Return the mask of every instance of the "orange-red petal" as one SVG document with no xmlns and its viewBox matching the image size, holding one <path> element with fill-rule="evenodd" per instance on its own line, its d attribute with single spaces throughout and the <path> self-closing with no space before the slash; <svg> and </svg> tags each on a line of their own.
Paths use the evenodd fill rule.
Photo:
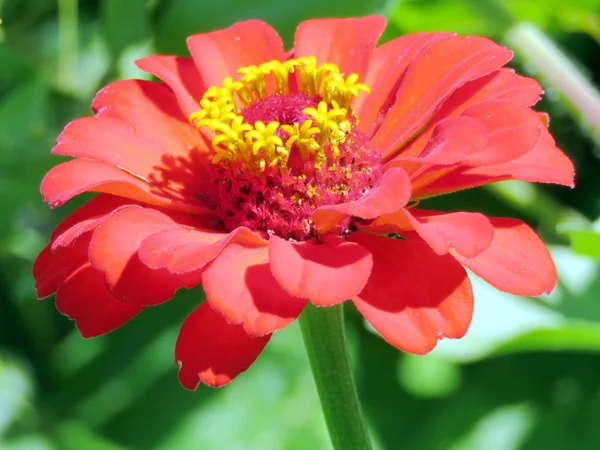
<svg viewBox="0 0 600 450">
<path fill-rule="evenodd" d="M 361 81 L 365 79 L 371 58 L 373 52 L 386 24 L 385 18 L 373 15 L 360 18 L 326 19 L 313 19 L 300 23 L 296 30 L 294 47 L 295 51 L 295 57 L 314 56 L 318 64 L 333 63 L 339 67 L 341 73 L 347 76 L 353 73 L 357 73 Z"/>
<path fill-rule="evenodd" d="M 405 144 L 427 124 L 441 104 L 457 89 L 466 83 L 487 75 L 499 69 L 511 59 L 513 53 L 485 38 L 469 36 L 467 37 L 455 36 L 433 42 L 415 57 L 401 82 L 394 105 L 387 114 L 381 126 L 373 138 L 372 145 L 387 157 L 391 157 L 401 145 Z"/>
<path fill-rule="evenodd" d="M 266 245 L 246 245 L 231 242 L 203 273 L 202 282 L 208 301 L 212 308 L 220 312 L 229 323 L 241 324 L 248 334 L 255 336 L 265 335 L 284 327 L 296 318 L 307 303 L 306 299 L 296 297 L 288 293 L 279 285 L 269 269 L 269 257 Z"/>
<path fill-rule="evenodd" d="M 237 72 L 240 67 L 256 65 L 273 60 L 283 61 L 285 56 L 282 42 L 276 31 L 268 24 L 259 20 L 249 20 L 237 23 L 228 28 L 190 36 L 187 41 L 188 46 L 199 73 L 206 86 L 221 86 L 224 78 L 229 77 L 237 78 L 242 77 Z"/>
<path fill-rule="evenodd" d="M 240 325 L 230 324 L 211 308 L 208 303 L 204 302 L 186 318 L 180 331 L 175 350 L 175 358 L 179 368 L 179 380 L 186 389 L 194 390 L 201 381 L 212 387 L 220 387 L 230 382 L 253 363 L 269 340 L 271 335 L 252 337 L 248 335 Z"/>
<path fill-rule="evenodd" d="M 360 233 L 354 233 L 349 238 L 368 249 L 373 255 L 373 269 L 372 274 L 364 290 L 353 299 L 357 308 L 365 318 L 382 336 L 387 342 L 404 351 L 420 354 L 425 354 L 434 348 L 438 340 L 444 338 L 460 338 L 466 333 L 471 321 L 473 310 L 473 295 L 471 285 L 466 272 L 450 255 L 437 256 L 424 242 L 405 240 L 398 240 Z"/>
<path fill-rule="evenodd" d="M 298 297 L 308 298 L 314 304 L 318 306 L 331 306 L 342 302 L 358 294 L 364 287 L 371 273 L 372 263 L 372 258 L 368 250 L 358 244 L 344 240 L 334 235 L 325 235 L 320 238 L 320 242 L 313 240 L 298 242 L 292 242 L 273 236 L 269 239 L 269 263 L 274 277 L 286 291 Z"/>
<path fill-rule="evenodd" d="M 316 209 L 312 217 L 319 232 L 325 233 L 333 228 L 342 220 L 348 216 L 353 216 L 365 219 L 372 219 L 380 215 L 394 212 L 407 204 L 411 197 L 411 182 L 405 171 L 400 168 L 391 168 L 385 172 L 375 185 L 361 198 L 353 202 L 322 206 Z"/>
<path fill-rule="evenodd" d="M 207 87 L 202 80 L 192 59 L 177 56 L 165 55 L 153 55 L 136 61 L 136 65 L 142 70 L 155 76 L 162 80 L 173 92 L 184 114 L 188 116 L 193 112 L 199 109 L 199 103 Z"/>
<path fill-rule="evenodd" d="M 557 279 L 556 269 L 549 252 L 545 245 L 539 237 L 528 225 L 517 219 L 492 217 L 488 218 L 494 227 L 494 238 L 490 246 L 481 253 L 473 258 L 466 258 L 455 253 L 453 254 L 460 263 L 481 277 L 491 285 L 502 291 L 517 295 L 528 296 L 535 296 L 550 292 L 556 284 Z"/>
</svg>

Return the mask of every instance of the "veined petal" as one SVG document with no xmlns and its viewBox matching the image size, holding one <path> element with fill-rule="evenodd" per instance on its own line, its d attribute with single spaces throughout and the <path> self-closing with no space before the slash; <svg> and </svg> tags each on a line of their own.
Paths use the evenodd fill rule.
<svg viewBox="0 0 600 450">
<path fill-rule="evenodd" d="M 253 363 L 269 340 L 271 335 L 256 337 L 250 337 L 240 325 L 230 324 L 211 308 L 208 303 L 204 302 L 186 318 L 180 331 L 175 350 L 175 356 L 179 369 L 179 380 L 186 389 L 194 390 L 201 381 L 212 387 L 220 387 L 230 382 Z"/>
<path fill-rule="evenodd" d="M 359 129 L 371 136 L 395 100 L 397 90 L 407 68 L 417 54 L 425 47 L 431 43 L 454 35 L 453 33 L 415 33 L 399 37 L 376 48 L 373 52 L 368 72 L 364 81 L 371 89 L 371 94 L 364 96 L 359 96 L 354 103 L 354 108 L 360 118 Z"/>
<path fill-rule="evenodd" d="M 249 335 L 256 336 L 266 335 L 291 323 L 300 313 L 306 304 L 306 299 L 296 297 L 288 293 L 279 285 L 269 269 L 269 257 L 266 245 L 254 246 L 235 243 L 230 243 L 203 273 L 202 282 L 208 301 L 213 309 L 220 312 L 229 323 L 241 324 Z"/>
<path fill-rule="evenodd" d="M 141 242 L 151 234 L 175 227 L 177 223 L 165 214 L 153 209 L 132 206 L 122 209 L 103 222 L 95 231 L 89 247 L 89 257 L 93 266 L 104 274 L 106 284 L 112 295 L 124 302 L 141 305 L 154 305 L 171 299 L 180 287 L 192 287 L 200 283 L 201 279 L 199 271 L 182 275 L 174 274 L 164 269 L 152 270 L 140 261 L 137 252 Z"/>
<path fill-rule="evenodd" d="M 346 76 L 356 73 L 360 76 L 359 80 L 365 80 L 371 56 L 382 33 L 386 24 L 385 18 L 378 16 L 369 16 L 361 18 L 328 19 L 312 19 L 300 23 L 296 30 L 294 47 L 296 57 L 307 56 L 314 56 L 319 64 L 330 62 L 335 64 L 340 68 L 340 72 Z"/>
<path fill-rule="evenodd" d="M 269 241 L 269 263 L 274 277 L 285 290 L 296 296 L 310 299 L 312 303 L 318 306 L 331 306 L 342 302 L 358 294 L 364 287 L 371 273 L 372 259 L 368 250 L 358 244 L 350 242 L 333 235 L 325 235 L 320 238 L 320 243 L 313 240 L 298 242 L 291 242 L 272 236 Z"/>
<path fill-rule="evenodd" d="M 75 196 L 84 192 L 97 192 L 109 194 L 153 205 L 164 207 L 178 211 L 202 214 L 211 213 L 202 205 L 189 204 L 178 199 L 169 198 L 164 192 L 159 192 L 145 180 L 138 176 L 125 171 L 114 166 L 99 162 L 80 159 L 75 159 L 58 165 L 51 169 L 42 181 L 41 191 L 44 199 L 53 208 L 62 205 Z"/>
<path fill-rule="evenodd" d="M 503 68 L 486 76 L 469 82 L 455 91 L 443 104 L 423 131 L 404 147 L 402 152 L 403 156 L 412 155 L 419 155 L 428 143 L 438 123 L 445 119 L 459 116 L 470 106 L 489 101 L 506 103 L 526 107 L 531 106 L 538 102 L 543 91 L 539 83 L 533 79 L 518 75 L 511 69 Z"/>
<path fill-rule="evenodd" d="M 121 303 L 110 295 L 104 283 L 102 273 L 95 269 L 87 262 L 72 272 L 60 285 L 56 293 L 56 306 L 60 312 L 75 321 L 76 325 L 83 337 L 89 338 L 107 333 L 121 326 L 143 310 L 143 306 L 131 305 Z"/>
<path fill-rule="evenodd" d="M 189 123 L 189 115 L 181 109 L 174 94 L 166 85 L 144 80 L 121 80 L 110 84 L 99 91 L 93 101 L 92 108 L 98 117 L 104 117 L 121 121 L 129 126 L 131 133 L 135 133 L 150 139 L 163 149 L 161 156 L 171 155 L 189 159 L 189 152 L 196 152 L 205 153 L 211 151 L 210 141 L 206 140 L 202 133 Z M 159 166 L 164 164 L 160 158 L 153 162 Z M 85 133 L 95 133 L 97 130 L 85 130 Z M 108 148 L 114 150 L 117 146 L 113 144 Z M 105 149 L 99 148 L 96 152 L 105 152 Z M 91 122 L 95 126 L 98 122 Z M 148 154 L 143 156 L 148 159 Z M 119 147 L 119 153 L 123 150 Z"/>
<path fill-rule="evenodd" d="M 199 109 L 199 103 L 203 94 L 207 88 L 200 76 L 192 59 L 177 56 L 165 55 L 153 55 L 136 61 L 136 65 L 142 70 L 159 78 L 173 91 L 182 110 L 186 116 Z"/>
<path fill-rule="evenodd" d="M 433 42 L 417 55 L 406 72 L 398 91 L 395 104 L 389 111 L 381 126 L 373 138 L 372 145 L 386 157 L 392 157 L 397 149 L 407 142 L 427 124 L 441 104 L 445 100 L 457 89 L 468 82 L 485 76 L 499 69 L 511 59 L 513 53 L 485 38 L 455 36 Z"/>
<path fill-rule="evenodd" d="M 473 258 L 466 258 L 453 252 L 457 260 L 493 286 L 502 291 L 517 295 L 528 296 L 536 296 L 552 291 L 557 281 L 556 269 L 550 254 L 542 241 L 532 229 L 520 220 L 508 218 L 489 217 L 494 229 L 494 238 L 490 246 L 481 253 Z"/>
<path fill-rule="evenodd" d="M 370 279 L 363 291 L 353 299 L 357 308 L 365 318 L 382 336 L 387 342 L 404 351 L 420 354 L 425 354 L 434 348 L 438 340 L 444 338 L 460 338 L 466 333 L 471 321 L 473 309 L 473 297 L 471 285 L 465 270 L 450 255 L 438 256 L 424 243 L 417 241 L 392 239 L 361 233 L 353 233 L 349 238 L 368 249 L 373 255 L 373 269 Z"/>
<path fill-rule="evenodd" d="M 333 205 L 327 205 L 317 208 L 313 214 L 313 219 L 319 232 L 324 233 L 332 229 L 347 216 L 354 216 L 365 219 L 371 219 L 383 214 L 394 212 L 407 204 L 411 196 L 411 182 L 405 171 L 400 168 L 391 168 L 384 173 L 375 186 L 358 200 L 350 203 L 344 203 Z"/>
<path fill-rule="evenodd" d="M 242 67 L 256 65 L 273 60 L 284 61 L 283 43 L 275 30 L 269 25 L 259 20 L 249 20 L 247 21 L 239 22 L 225 29 L 194 35 L 188 38 L 187 43 L 191 54 L 202 79 L 207 87 L 212 86 L 221 86 L 224 78 L 229 77 L 237 78 L 242 76 L 237 74 L 237 70 Z"/>
</svg>

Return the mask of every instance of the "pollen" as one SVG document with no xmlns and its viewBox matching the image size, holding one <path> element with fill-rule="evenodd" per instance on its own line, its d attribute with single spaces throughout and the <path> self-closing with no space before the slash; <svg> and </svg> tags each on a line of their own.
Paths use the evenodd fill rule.
<svg viewBox="0 0 600 450">
<path fill-rule="evenodd" d="M 189 121 L 199 129 L 207 128 L 213 133 L 212 146 L 214 150 L 213 163 L 228 166 L 237 161 L 241 170 L 249 174 L 260 175 L 270 168 L 285 172 L 293 165 L 305 167 L 307 162 L 317 169 L 340 156 L 340 147 L 345 141 L 358 120 L 352 110 L 351 102 L 362 92 L 370 93 L 368 86 L 359 82 L 358 74 L 343 75 L 334 63 L 317 64 L 316 58 L 310 56 L 284 61 L 270 61 L 257 66 L 242 67 L 237 71 L 242 76 L 239 81 L 229 77 L 225 78 L 221 87 L 213 86 L 206 91 L 200 103 L 201 109 L 191 114 Z M 282 108 L 276 108 L 280 113 L 270 120 L 253 120 L 252 112 L 262 107 L 263 117 L 268 118 L 269 105 L 280 104 L 283 99 L 302 108 L 282 115 Z"/>
</svg>

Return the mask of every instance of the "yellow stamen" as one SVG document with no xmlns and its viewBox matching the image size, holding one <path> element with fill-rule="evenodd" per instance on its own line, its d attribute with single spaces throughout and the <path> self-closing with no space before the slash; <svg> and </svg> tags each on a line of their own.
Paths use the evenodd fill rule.
<svg viewBox="0 0 600 450">
<path fill-rule="evenodd" d="M 298 148 L 303 161 L 313 161 L 315 167 L 320 168 L 327 159 L 326 144 L 335 158 L 340 154 L 339 145 L 343 143 L 351 128 L 349 117 L 353 117 L 351 102 L 362 92 L 370 93 L 368 86 L 358 82 L 359 75 L 354 73 L 344 77 L 334 63 L 317 65 L 316 58 L 309 56 L 283 62 L 272 61 L 256 66 L 241 67 L 237 72 L 244 76 L 237 82 L 230 77 L 225 78 L 221 87 L 215 86 L 208 88 L 200 103 L 201 109 L 191 114 L 189 121 L 199 129 L 206 127 L 216 134 L 212 142 L 215 153 L 212 163 L 228 163 L 241 160 L 244 170 L 259 173 L 270 167 L 286 168 L 293 145 Z M 322 99 L 316 108 L 304 108 L 303 113 L 311 117 L 301 124 L 282 125 L 275 121 L 268 124 L 258 121 L 253 124 L 246 123 L 239 111 L 254 101 L 273 95 L 289 95 L 289 77 L 290 73 L 296 73 L 300 91 L 310 96 L 317 96 Z M 276 134 L 279 129 L 288 136 L 285 140 Z"/>
</svg>

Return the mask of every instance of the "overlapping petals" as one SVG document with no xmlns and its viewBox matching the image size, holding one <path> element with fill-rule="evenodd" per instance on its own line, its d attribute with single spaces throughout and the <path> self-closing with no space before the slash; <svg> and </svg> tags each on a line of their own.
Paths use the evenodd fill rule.
<svg viewBox="0 0 600 450">
<path fill-rule="evenodd" d="M 309 301 L 318 306 L 331 306 L 350 299 L 369 323 L 390 343 L 402 350 L 420 354 L 430 351 L 441 338 L 461 338 L 467 331 L 473 311 L 473 295 L 465 267 L 507 293 L 532 296 L 551 291 L 556 282 L 556 270 L 546 247 L 531 228 L 516 219 L 490 218 L 476 212 L 439 212 L 420 209 L 416 203 L 423 198 L 509 179 L 573 186 L 574 166 L 556 146 L 547 128 L 547 117 L 530 109 L 542 95 L 540 84 L 503 67 L 513 54 L 485 38 L 456 36 L 450 33 L 416 33 L 376 46 L 386 23 L 380 16 L 362 18 L 310 20 L 299 25 L 293 50 L 286 52 L 276 31 L 260 20 L 244 21 L 222 30 L 192 36 L 187 40 L 191 58 L 163 55 L 138 60 L 139 67 L 163 81 L 121 80 L 100 90 L 93 103 L 94 116 L 72 121 L 60 136 L 52 152 L 73 158 L 54 167 L 42 181 L 42 196 L 53 208 L 86 191 L 100 194 L 59 224 L 33 268 L 39 298 L 55 294 L 58 309 L 74 321 L 84 337 L 93 337 L 116 329 L 148 307 L 170 300 L 178 289 L 202 285 L 207 297 L 183 323 L 175 350 L 181 384 L 193 390 L 200 381 L 215 387 L 226 384 L 251 365 L 275 332 L 295 320 Z M 368 147 L 383 158 L 383 175 L 356 200 L 317 207 L 309 216 L 317 231 L 314 238 L 300 242 L 260 234 L 246 227 L 222 230 L 204 194 L 211 179 L 212 131 L 199 131 L 187 120 L 210 86 L 220 86 L 225 77 L 241 78 L 237 68 L 312 55 L 321 63 L 334 62 L 345 76 L 355 73 L 372 88 L 370 96 L 362 93 L 353 101 L 358 130 L 369 138 Z"/>
</svg>

